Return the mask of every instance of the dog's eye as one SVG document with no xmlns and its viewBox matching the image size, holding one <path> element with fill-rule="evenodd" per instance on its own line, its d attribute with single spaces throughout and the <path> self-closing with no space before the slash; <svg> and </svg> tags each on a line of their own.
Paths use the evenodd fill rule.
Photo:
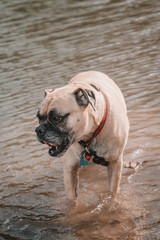
<svg viewBox="0 0 160 240">
<path fill-rule="evenodd" d="M 52 120 L 57 123 L 59 123 L 62 119 L 62 117 L 58 116 L 54 116 Z"/>
<path fill-rule="evenodd" d="M 51 110 L 48 115 L 48 119 L 47 117 L 49 123 L 55 125 L 60 123 L 64 121 L 69 115 L 69 113 L 65 114 L 66 115 L 61 115 L 56 112 L 56 110 Z"/>
<path fill-rule="evenodd" d="M 55 110 L 51 110 L 48 115 L 48 121 L 53 124 L 57 124 L 61 122 L 63 119 L 63 117 L 61 115 L 57 114 Z"/>
</svg>

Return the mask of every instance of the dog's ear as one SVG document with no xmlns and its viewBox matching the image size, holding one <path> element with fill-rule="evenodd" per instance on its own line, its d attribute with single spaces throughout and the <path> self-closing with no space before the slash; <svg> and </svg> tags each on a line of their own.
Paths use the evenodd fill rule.
<svg viewBox="0 0 160 240">
<path fill-rule="evenodd" d="M 90 90 L 86 89 L 84 90 L 87 92 L 89 100 L 89 102 L 94 110 L 95 112 L 95 108 L 94 108 L 96 100 L 94 92 Z"/>
<path fill-rule="evenodd" d="M 84 89 L 78 88 L 74 93 L 76 100 L 79 106 L 84 106 L 84 107 L 88 106 L 89 102 L 88 94 L 87 93 Z"/>
<path fill-rule="evenodd" d="M 84 107 L 88 106 L 89 102 L 94 110 L 96 109 L 94 107 L 95 103 L 95 96 L 93 92 L 93 91 L 87 89 L 83 89 L 79 88 L 80 89 L 77 89 L 74 93 L 76 100 L 79 106 L 86 106 Z"/>
<path fill-rule="evenodd" d="M 45 89 L 44 94 L 44 98 L 50 93 L 54 91 L 54 89 Z"/>
</svg>

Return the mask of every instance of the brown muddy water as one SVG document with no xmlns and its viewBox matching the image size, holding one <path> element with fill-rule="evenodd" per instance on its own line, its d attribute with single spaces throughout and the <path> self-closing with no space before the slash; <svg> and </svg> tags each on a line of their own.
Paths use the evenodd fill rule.
<svg viewBox="0 0 160 240">
<path fill-rule="evenodd" d="M 98 239 L 103 240 L 110 239 L 139 239 L 160 239 L 160 84 L 160 43 L 160 0 L 124 0 L 120 1 L 98 0 L 89 1 L 57 0 L 14 0 L 10 1 L 0 0 L 0 73 L 1 91 L 0 100 L 1 106 L 0 115 L 1 129 L 0 190 L 0 240 L 81 240 Z M 34 130 L 38 123 L 35 117 L 38 108 L 43 97 L 44 88 L 55 88 L 66 84 L 75 74 L 87 70 L 96 70 L 104 72 L 117 82 L 125 97 L 131 126 L 129 138 L 125 153 L 125 160 L 142 162 L 142 166 L 136 170 L 124 169 L 118 201 L 114 211 L 110 211 L 110 201 L 107 197 L 107 173 L 104 167 L 93 166 L 83 168 L 80 172 L 80 188 L 79 205 L 76 210 L 72 211 L 68 207 L 64 189 L 62 164 L 59 159 L 55 159 L 49 156 L 47 148 L 37 142 Z"/>
</svg>

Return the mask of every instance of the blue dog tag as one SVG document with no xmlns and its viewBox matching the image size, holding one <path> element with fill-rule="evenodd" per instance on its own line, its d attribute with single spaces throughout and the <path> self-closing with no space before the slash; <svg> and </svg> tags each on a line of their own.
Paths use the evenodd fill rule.
<svg viewBox="0 0 160 240">
<path fill-rule="evenodd" d="M 82 166 L 88 166 L 89 165 L 89 161 L 85 160 L 84 154 L 85 156 L 86 151 L 84 151 L 81 153 L 79 165 Z"/>
</svg>

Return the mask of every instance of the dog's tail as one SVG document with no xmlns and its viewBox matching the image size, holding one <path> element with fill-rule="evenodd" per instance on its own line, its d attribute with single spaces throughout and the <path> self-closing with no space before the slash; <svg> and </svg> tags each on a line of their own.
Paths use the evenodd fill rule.
<svg viewBox="0 0 160 240">
<path fill-rule="evenodd" d="M 123 167 L 126 168 L 130 168 L 134 169 L 138 167 L 140 164 L 139 162 L 123 162 Z"/>
</svg>

